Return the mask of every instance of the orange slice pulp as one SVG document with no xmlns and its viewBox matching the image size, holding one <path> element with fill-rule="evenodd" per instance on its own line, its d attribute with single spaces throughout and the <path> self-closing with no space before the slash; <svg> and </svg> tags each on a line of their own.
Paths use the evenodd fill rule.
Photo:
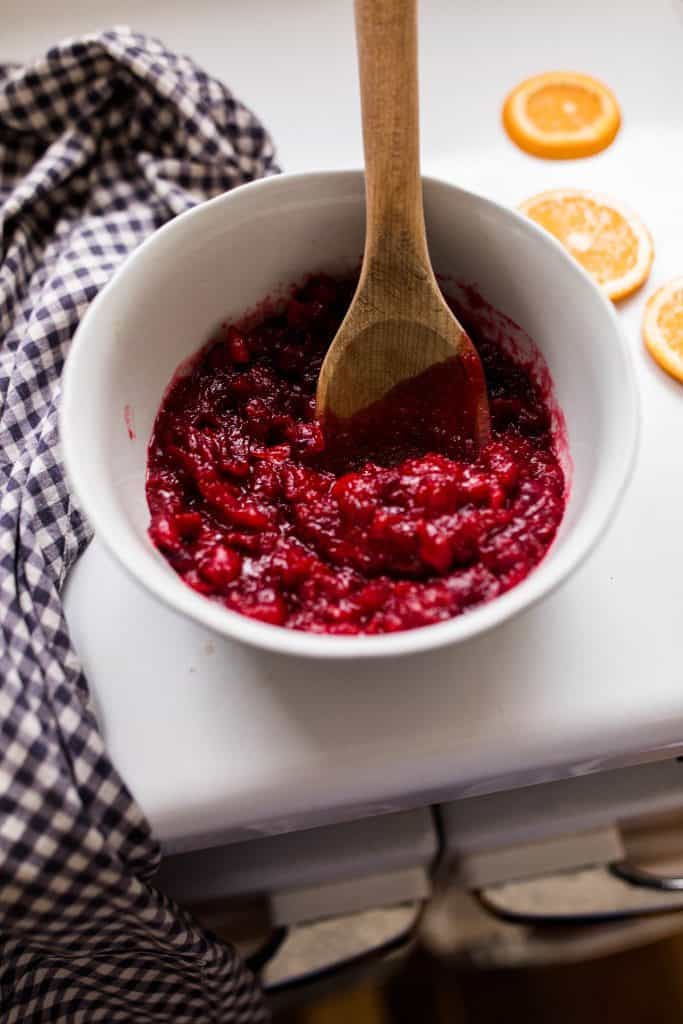
<svg viewBox="0 0 683 1024">
<path fill-rule="evenodd" d="M 574 72 L 556 71 L 537 75 L 522 82 L 509 93 L 503 108 L 503 124 L 509 136 L 520 148 L 533 155 L 554 159 L 566 159 L 590 156 L 606 148 L 614 139 L 619 129 L 621 119 L 619 107 L 615 96 L 607 86 L 590 76 Z"/>
<path fill-rule="evenodd" d="M 648 300 L 643 319 L 643 335 L 648 351 L 662 368 L 677 380 L 683 382 L 683 276 L 679 276 L 658 289 Z"/>
<path fill-rule="evenodd" d="M 616 300 L 627 296 L 640 287 L 649 275 L 654 255 L 652 240 L 647 228 L 633 212 L 605 197 L 592 192 L 581 190 L 560 189 L 542 193 L 529 199 L 520 206 L 520 210 L 555 236 L 577 260 L 611 299 Z"/>
</svg>

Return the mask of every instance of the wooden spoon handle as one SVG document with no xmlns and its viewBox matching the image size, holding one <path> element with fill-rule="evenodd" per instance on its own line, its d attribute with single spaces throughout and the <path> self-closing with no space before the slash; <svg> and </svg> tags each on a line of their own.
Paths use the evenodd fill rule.
<svg viewBox="0 0 683 1024">
<path fill-rule="evenodd" d="M 397 257 L 428 263 L 420 173 L 417 55 L 417 0 L 355 0 L 356 29 L 362 108 L 367 210 L 366 248 L 365 267 L 379 259 L 395 265 Z"/>
</svg>

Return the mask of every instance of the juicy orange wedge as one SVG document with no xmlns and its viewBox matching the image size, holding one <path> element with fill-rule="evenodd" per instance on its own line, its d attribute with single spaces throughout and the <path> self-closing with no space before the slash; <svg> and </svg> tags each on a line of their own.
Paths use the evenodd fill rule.
<svg viewBox="0 0 683 1024">
<path fill-rule="evenodd" d="M 647 302 L 643 320 L 643 335 L 648 351 L 662 368 L 677 380 L 683 382 L 683 275 L 669 282 L 655 292 Z"/>
<path fill-rule="evenodd" d="M 563 189 L 545 192 L 533 197 L 522 204 L 519 209 L 555 236 L 577 260 L 612 300 L 622 299 L 640 287 L 649 275 L 654 255 L 652 240 L 646 227 L 633 212 L 605 197 L 588 191 Z"/>
<path fill-rule="evenodd" d="M 503 108 L 503 124 L 509 136 L 520 148 L 533 155 L 554 159 L 566 159 L 590 156 L 606 148 L 614 139 L 619 129 L 621 118 L 616 97 L 606 85 L 589 76 L 578 73 L 557 71 L 537 75 L 522 82 L 508 95 Z"/>
</svg>

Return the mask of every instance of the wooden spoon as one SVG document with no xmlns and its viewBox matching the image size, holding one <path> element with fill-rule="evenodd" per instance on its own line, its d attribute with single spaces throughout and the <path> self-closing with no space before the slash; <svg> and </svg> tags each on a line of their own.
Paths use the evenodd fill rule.
<svg viewBox="0 0 683 1024">
<path fill-rule="evenodd" d="M 461 452 L 463 439 L 475 450 L 489 439 L 490 421 L 484 376 L 476 349 L 444 300 L 431 266 L 426 242 L 419 155 L 416 0 L 355 0 L 355 8 L 365 159 L 366 203 L 366 240 L 360 279 L 352 303 L 322 365 L 317 390 L 317 412 L 328 434 L 331 424 L 365 423 L 366 442 L 369 435 L 379 444 L 378 432 L 390 431 L 392 449 L 439 448 L 450 454 Z"/>
</svg>

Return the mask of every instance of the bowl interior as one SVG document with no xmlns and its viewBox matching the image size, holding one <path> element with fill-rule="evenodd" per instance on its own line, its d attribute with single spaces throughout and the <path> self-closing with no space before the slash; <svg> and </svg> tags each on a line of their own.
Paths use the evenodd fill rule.
<svg viewBox="0 0 683 1024">
<path fill-rule="evenodd" d="M 198 349 L 219 322 L 236 317 L 314 271 L 349 273 L 360 265 L 364 232 L 363 178 L 359 172 L 285 176 L 246 186 L 201 206 L 168 225 L 138 249 L 94 303 L 78 331 L 65 376 L 62 428 L 68 471 L 95 529 L 128 569 L 167 602 L 217 630 L 263 646 L 305 654 L 379 654 L 427 648 L 477 633 L 535 600 L 563 577 L 595 541 L 627 478 L 635 439 L 636 405 L 632 374 L 612 308 L 558 245 L 518 215 L 444 183 L 425 181 L 425 209 L 432 260 L 437 273 L 475 285 L 486 299 L 522 327 L 533 338 L 547 363 L 565 419 L 573 469 L 568 507 L 558 537 L 546 559 L 526 581 L 502 598 L 449 623 L 388 637 L 336 639 L 299 634 L 243 619 L 195 594 L 180 581 L 147 539 L 148 514 L 144 487 L 147 444 L 162 396 L 177 367 Z"/>
</svg>

